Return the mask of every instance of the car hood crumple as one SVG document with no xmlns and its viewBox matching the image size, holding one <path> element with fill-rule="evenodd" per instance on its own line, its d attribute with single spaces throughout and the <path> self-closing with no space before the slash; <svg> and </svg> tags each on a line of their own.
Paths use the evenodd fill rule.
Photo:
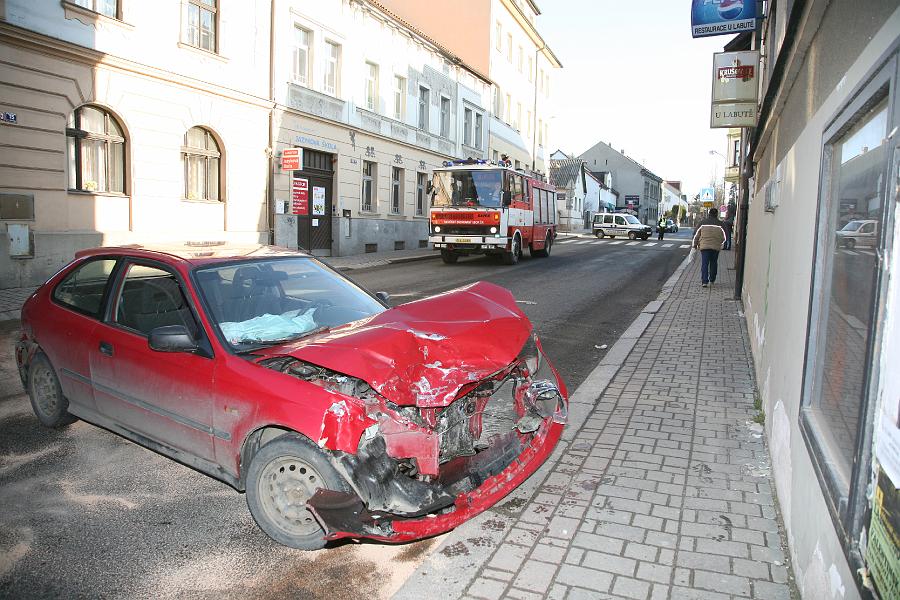
<svg viewBox="0 0 900 600">
<path fill-rule="evenodd" d="M 532 326 L 508 290 L 490 283 L 478 282 L 439 295 L 401 305 L 365 319 L 337 327 L 324 334 L 269 348 L 262 352 L 266 356 L 287 355 L 365 381 L 384 397 L 398 405 L 426 407 L 444 407 L 457 398 L 462 388 L 491 376 L 508 367 L 517 357 L 531 334 Z"/>
</svg>

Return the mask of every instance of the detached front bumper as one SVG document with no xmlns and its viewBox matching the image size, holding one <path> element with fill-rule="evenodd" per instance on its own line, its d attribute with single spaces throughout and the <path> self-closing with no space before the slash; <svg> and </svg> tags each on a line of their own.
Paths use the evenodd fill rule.
<svg viewBox="0 0 900 600">
<path fill-rule="evenodd" d="M 386 512 L 369 511 L 358 493 L 320 490 L 309 500 L 308 506 L 326 532 L 325 539 L 364 538 L 397 543 L 438 535 L 454 528 L 494 505 L 515 489 L 540 467 L 553 451 L 562 433 L 567 416 L 568 404 L 567 391 L 554 370 L 557 385 L 545 380 L 532 382 L 527 394 L 534 409 L 525 412 L 534 417 L 531 427 L 524 415 L 515 429 L 494 437 L 490 446 L 470 456 L 457 457 L 442 465 L 438 477 L 426 484 L 396 476 L 395 481 L 385 480 L 390 492 L 419 499 L 418 512 L 412 503 L 406 517 Z M 371 451 L 363 450 L 349 462 L 365 469 L 367 479 L 372 477 L 369 473 L 384 472 L 390 468 L 390 459 L 377 446 Z M 550 388 L 559 396 L 554 410 L 539 399 L 551 397 Z"/>
</svg>

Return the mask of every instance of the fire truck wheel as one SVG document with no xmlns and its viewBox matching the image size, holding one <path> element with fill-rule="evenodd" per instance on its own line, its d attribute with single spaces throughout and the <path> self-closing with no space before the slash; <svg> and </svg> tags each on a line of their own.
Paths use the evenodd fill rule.
<svg viewBox="0 0 900 600">
<path fill-rule="evenodd" d="M 457 262 L 459 255 L 454 252 L 450 250 L 442 249 L 441 252 L 441 257 L 444 263 L 449 264 L 453 264 Z"/>
<path fill-rule="evenodd" d="M 503 258 L 504 265 L 513 265 L 517 264 L 522 253 L 521 244 L 521 238 L 516 233 L 511 244 L 511 251 L 504 253 Z"/>
<path fill-rule="evenodd" d="M 552 246 L 552 236 L 548 233 L 544 243 L 544 247 L 539 250 L 535 250 L 532 246 L 531 252 L 532 257 L 548 257 L 550 254 Z"/>
</svg>

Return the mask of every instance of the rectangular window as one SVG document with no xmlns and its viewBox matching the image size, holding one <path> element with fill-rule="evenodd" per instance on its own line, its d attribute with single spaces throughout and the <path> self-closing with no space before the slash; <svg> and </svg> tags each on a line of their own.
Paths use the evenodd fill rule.
<svg viewBox="0 0 900 600">
<path fill-rule="evenodd" d="M 539 146 L 543 146 L 543 139 L 544 141 L 543 132 L 543 121 L 539 117 L 538 122 L 537 132 L 538 138 L 538 144 Z"/>
<path fill-rule="evenodd" d="M 529 55 L 528 60 L 528 79 L 529 83 L 533 82 L 534 80 L 534 70 L 533 57 Z"/>
<path fill-rule="evenodd" d="M 502 24 L 498 21 L 495 26 L 495 47 L 498 52 L 502 52 Z"/>
<path fill-rule="evenodd" d="M 464 111 L 463 138 L 463 144 L 468 146 L 472 146 L 472 128 L 473 124 L 472 122 L 473 112 L 470 108 L 465 108 Z"/>
<path fill-rule="evenodd" d="M 511 96 L 508 92 L 506 95 L 506 99 L 504 115 L 506 122 L 509 123 L 512 116 L 512 105 Z"/>
<path fill-rule="evenodd" d="M 117 0 L 72 0 L 74 4 L 78 5 L 111 18 L 118 18 L 117 5 Z"/>
<path fill-rule="evenodd" d="M 492 100 L 492 109 L 494 114 L 498 119 L 502 117 L 502 110 L 501 97 L 500 91 L 498 86 L 494 85 L 492 88 L 492 92 L 493 96 Z"/>
<path fill-rule="evenodd" d="M 734 167 L 740 166 L 740 159 L 741 147 L 740 149 L 741 139 L 735 139 L 733 144 L 732 165 Z"/>
<path fill-rule="evenodd" d="M 399 121 L 403 121 L 405 119 L 406 111 L 406 78 L 395 74 L 394 81 L 394 118 Z"/>
<path fill-rule="evenodd" d="M 361 197 L 361 210 L 373 212 L 373 201 L 375 197 L 376 173 L 376 163 L 371 161 L 363 161 L 363 168 L 362 186 Z"/>
<path fill-rule="evenodd" d="M 416 176 L 417 181 L 416 190 L 416 215 L 420 216 L 424 215 L 424 210 L 426 203 L 427 181 L 427 173 L 418 172 Z"/>
<path fill-rule="evenodd" d="M 447 138 L 450 136 L 450 99 L 442 96 L 440 101 L 441 111 L 441 127 L 440 136 Z"/>
<path fill-rule="evenodd" d="M 301 85 L 308 86 L 310 81 L 311 61 L 311 54 L 310 50 L 311 42 L 311 31 L 295 25 L 294 32 L 294 81 Z"/>
<path fill-rule="evenodd" d="M 401 211 L 402 197 L 403 193 L 402 186 L 404 169 L 396 167 L 392 167 L 391 188 L 391 214 L 399 214 Z"/>
<path fill-rule="evenodd" d="M 532 131 L 532 114 L 531 110 L 527 110 L 527 117 L 526 126 L 527 132 L 526 137 L 531 137 Z"/>
<path fill-rule="evenodd" d="M 825 132 L 818 207 L 818 226 L 811 294 L 801 417 L 801 428 L 813 456 L 817 474 L 842 537 L 856 536 L 866 509 L 865 489 L 870 477 L 870 448 L 859 442 L 867 424 L 872 422 L 877 390 L 873 372 L 880 352 L 877 333 L 884 323 L 877 316 L 882 309 L 884 278 L 879 276 L 879 253 L 890 263 L 891 246 L 883 235 L 895 229 L 891 222 L 894 188 L 890 171 L 897 164 L 888 159 L 893 148 L 888 133 L 900 122 L 900 105 L 890 93 L 897 61 L 896 56 L 851 100 Z"/>
<path fill-rule="evenodd" d="M 514 126 L 515 130 L 521 130 L 522 112 L 522 106 L 521 102 L 517 102 L 517 108 Z"/>
<path fill-rule="evenodd" d="M 512 34 L 507 34 L 507 60 L 511 65 L 513 61 L 513 43 Z"/>
<path fill-rule="evenodd" d="M 523 47 L 519 45 L 518 49 L 517 62 L 517 69 L 519 73 L 522 73 L 524 68 L 524 54 Z"/>
<path fill-rule="evenodd" d="M 217 52 L 217 21 L 218 17 L 217 0 L 187 0 L 186 43 L 193 46 L 212 52 Z"/>
<path fill-rule="evenodd" d="M 474 147 L 480 150 L 483 148 L 483 115 L 479 113 L 475 113 L 474 136 Z"/>
<path fill-rule="evenodd" d="M 328 94 L 333 95 L 337 95 L 338 91 L 338 83 L 340 79 L 340 68 L 341 46 L 331 41 L 326 41 L 325 45 L 326 49 L 326 62 L 324 82 L 324 91 Z"/>
<path fill-rule="evenodd" d="M 430 90 L 420 85 L 419 92 L 418 128 L 428 131 L 429 125 L 429 116 L 430 94 Z"/>
<path fill-rule="evenodd" d="M 492 160 L 494 163 L 498 163 L 499 161 L 499 153 L 497 150 L 493 150 L 492 155 Z"/>
<path fill-rule="evenodd" d="M 379 66 L 373 63 L 367 62 L 366 65 L 366 107 L 369 111 L 377 112 L 378 104 L 378 74 Z"/>
</svg>

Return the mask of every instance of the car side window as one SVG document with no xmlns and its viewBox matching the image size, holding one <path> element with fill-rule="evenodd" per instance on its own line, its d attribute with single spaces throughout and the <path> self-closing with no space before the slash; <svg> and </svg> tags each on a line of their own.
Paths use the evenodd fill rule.
<svg viewBox="0 0 900 600">
<path fill-rule="evenodd" d="M 56 302 L 92 317 L 99 318 L 102 306 L 102 301 L 108 285 L 111 274 L 117 262 L 115 259 L 97 259 L 89 261 L 75 269 L 60 282 L 53 291 L 52 297 Z"/>
<path fill-rule="evenodd" d="M 173 274 L 163 269 L 140 264 L 130 264 L 126 273 L 116 303 L 114 322 L 144 335 L 148 335 L 156 327 L 172 325 L 184 325 L 192 336 L 196 337 L 199 330 L 180 284 Z"/>
<path fill-rule="evenodd" d="M 604 218 L 604 222 L 607 224 L 612 224 L 613 222 L 613 216 L 611 215 L 606 215 Z"/>
<path fill-rule="evenodd" d="M 875 230 L 875 225 L 872 223 L 866 223 L 860 228 L 859 232 L 862 233 L 873 233 Z"/>
<path fill-rule="evenodd" d="M 626 225 L 625 219 L 622 217 L 618 217 L 617 215 L 616 220 L 616 224 L 622 226 Z"/>
</svg>

